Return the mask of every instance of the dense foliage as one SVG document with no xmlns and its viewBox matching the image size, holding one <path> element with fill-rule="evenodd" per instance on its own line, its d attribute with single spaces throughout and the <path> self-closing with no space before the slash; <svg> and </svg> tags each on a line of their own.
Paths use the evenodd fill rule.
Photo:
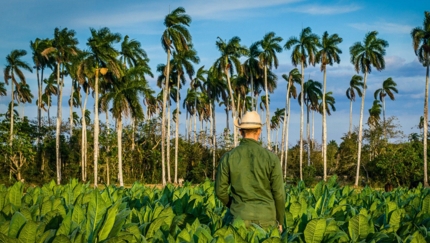
<svg viewBox="0 0 430 243">
<path fill-rule="evenodd" d="M 19 181 L 9 188 L 0 185 L 0 241 L 5 242 L 234 242 L 425 242 L 430 241 L 430 189 L 421 187 L 411 190 L 398 188 L 391 192 L 383 192 L 366 187 L 360 190 L 339 186 L 334 176 L 326 183 L 319 182 L 314 188 L 306 188 L 303 182 L 296 186 L 285 186 L 286 194 L 284 231 L 281 235 L 277 229 L 264 229 L 254 224 L 249 228 L 245 228 L 243 221 L 238 220 L 231 225 L 224 225 L 222 220 L 227 209 L 215 198 L 213 183 L 208 180 L 196 186 L 186 185 L 178 188 L 170 184 L 161 189 L 134 182 L 131 188 L 108 186 L 102 189 L 94 189 L 73 179 L 67 185 L 58 185 L 53 181 L 40 187 L 28 187 Z"/>
</svg>

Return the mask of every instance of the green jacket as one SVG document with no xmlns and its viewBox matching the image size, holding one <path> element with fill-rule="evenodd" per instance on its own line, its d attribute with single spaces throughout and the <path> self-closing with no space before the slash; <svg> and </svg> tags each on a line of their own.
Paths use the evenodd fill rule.
<svg viewBox="0 0 430 243">
<path fill-rule="evenodd" d="M 239 146 L 228 152 L 221 159 L 217 171 L 215 186 L 215 192 L 220 201 L 229 208 L 234 217 L 239 217 L 244 220 L 258 220 L 265 221 L 276 220 L 283 225 L 285 209 L 285 191 L 283 181 L 282 171 L 279 160 L 276 155 L 264 148 L 256 141 L 252 139 L 243 139 Z M 229 196 L 229 186 L 231 186 Z"/>
</svg>

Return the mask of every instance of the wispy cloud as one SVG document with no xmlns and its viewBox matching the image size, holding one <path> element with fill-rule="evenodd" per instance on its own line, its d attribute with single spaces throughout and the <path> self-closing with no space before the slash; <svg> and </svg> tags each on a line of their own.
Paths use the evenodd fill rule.
<svg viewBox="0 0 430 243">
<path fill-rule="evenodd" d="M 325 5 L 314 4 L 310 5 L 304 5 L 290 9 L 290 11 L 308 14 L 315 15 L 334 15 L 348 13 L 357 11 L 361 9 L 362 7 L 358 5 L 355 4 L 345 5 L 327 6 Z"/>
<path fill-rule="evenodd" d="M 378 32 L 384 33 L 399 34 L 409 34 L 413 26 L 405 25 L 404 24 L 390 23 L 383 21 L 379 21 L 381 22 L 367 23 L 356 23 L 350 24 L 348 25 L 352 27 L 359 30 L 369 31 L 378 30 Z"/>
<path fill-rule="evenodd" d="M 87 26 L 103 25 L 112 26 L 121 26 L 129 24 L 136 24 L 144 22 L 161 21 L 169 11 L 180 6 L 185 8 L 187 13 L 194 19 L 210 19 L 225 20 L 237 18 L 244 15 L 240 11 L 256 9 L 288 4 L 303 1 L 301 0 L 274 0 L 270 1 L 250 0 L 246 1 L 244 0 L 228 1 L 224 0 L 216 1 L 209 1 L 189 0 L 187 1 L 176 1 L 174 5 L 164 1 L 160 1 L 156 3 L 150 3 L 144 2 L 133 4 L 122 5 L 115 8 L 110 8 L 99 12 L 101 13 L 94 12 L 90 15 L 77 18 L 76 22 L 82 25 Z M 231 11 L 239 11 L 233 14 L 231 14 Z M 251 14 L 249 11 L 247 15 Z"/>
</svg>

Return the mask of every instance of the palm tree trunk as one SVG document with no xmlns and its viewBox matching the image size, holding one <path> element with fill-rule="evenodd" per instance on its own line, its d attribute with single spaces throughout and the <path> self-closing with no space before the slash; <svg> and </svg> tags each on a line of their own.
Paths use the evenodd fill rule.
<svg viewBox="0 0 430 243">
<path fill-rule="evenodd" d="M 132 126 L 132 136 L 131 140 L 132 140 L 131 150 L 134 151 L 135 147 L 135 134 L 136 120 L 133 116 L 133 118 L 131 118 Z"/>
<path fill-rule="evenodd" d="M 176 119 L 175 138 L 175 159 L 174 178 L 174 183 L 177 184 L 178 182 L 177 173 L 178 161 L 178 157 L 179 135 L 179 112 L 180 108 L 179 103 L 179 95 L 180 77 L 178 74 L 177 83 L 178 91 L 176 95 L 176 116 L 175 121 Z"/>
<path fill-rule="evenodd" d="M 86 127 L 87 127 L 86 123 L 85 114 L 86 106 L 88 95 L 88 90 L 87 88 L 85 98 L 83 106 L 81 104 L 81 112 L 82 118 L 81 125 L 82 123 L 81 140 L 81 178 L 84 183 L 86 180 L 86 172 L 87 174 L 86 167 L 86 163 L 87 165 L 86 158 L 86 143 L 87 145 L 86 138 Z"/>
<path fill-rule="evenodd" d="M 281 168 L 283 168 L 284 164 L 284 152 L 285 142 L 286 126 L 288 113 L 287 109 L 288 105 L 289 89 L 289 83 L 287 83 L 287 92 L 285 108 L 284 113 L 284 119 L 282 128 L 281 145 L 281 159 L 280 157 Z"/>
<path fill-rule="evenodd" d="M 272 150 L 271 142 L 271 138 L 270 121 L 270 116 L 269 97 L 268 91 L 267 72 L 267 65 L 265 65 L 264 68 L 264 73 L 265 91 L 266 97 L 265 101 L 266 109 L 266 120 L 267 138 L 267 146 L 269 150 Z"/>
<path fill-rule="evenodd" d="M 166 139 L 167 144 L 166 149 L 166 157 L 167 175 L 167 182 L 171 183 L 171 175 L 170 171 L 171 167 L 170 160 L 170 124 L 171 106 L 169 101 L 168 103 L 167 122 L 167 130 L 166 135 L 167 141 Z M 169 89 L 169 94 L 170 92 L 170 87 Z"/>
<path fill-rule="evenodd" d="M 123 179 L 122 162 L 122 120 L 120 116 L 118 119 L 117 117 L 117 137 L 118 155 L 118 174 L 120 186 L 123 187 L 124 185 Z"/>
<path fill-rule="evenodd" d="M 367 69 L 366 69 L 364 74 L 364 78 L 363 89 L 361 106 L 360 115 L 359 127 L 358 146 L 357 165 L 356 175 L 355 186 L 358 187 L 360 172 L 361 153 L 362 143 L 362 130 L 364 111 L 365 97 L 366 89 L 367 73 Z"/>
<path fill-rule="evenodd" d="M 236 120 L 236 110 L 233 93 L 232 87 L 230 79 L 230 74 L 229 76 L 228 68 L 227 68 L 224 70 L 227 78 L 229 90 L 230 97 L 231 101 L 232 111 L 232 117 L 233 121 Z M 236 147 L 238 143 L 237 129 L 233 128 L 233 132 L 234 146 Z"/>
<path fill-rule="evenodd" d="M 285 140 L 286 138 L 285 147 L 285 155 L 284 172 L 284 178 L 286 177 L 288 161 L 288 155 L 289 143 L 288 145 L 289 139 L 289 133 L 290 109 L 290 100 L 289 95 L 287 96 L 288 102 L 288 109 L 287 118 L 286 131 Z M 288 93 L 286 94 L 289 94 L 289 90 Z"/>
<path fill-rule="evenodd" d="M 162 141 L 161 141 L 162 169 L 162 185 L 164 186 L 166 185 L 165 170 L 165 153 L 166 133 L 166 129 L 165 125 L 166 113 L 167 100 L 168 90 L 169 79 L 170 65 L 170 49 L 168 49 L 167 52 L 167 62 L 165 74 L 165 82 L 163 92 L 162 116 L 161 133 Z"/>
<path fill-rule="evenodd" d="M 216 127 L 215 112 L 212 108 L 213 106 L 214 108 L 214 102 L 213 102 L 210 107 L 211 109 L 212 121 L 212 141 L 213 149 L 212 153 L 213 157 L 212 163 L 213 167 L 212 175 L 212 179 L 215 180 L 216 170 L 216 150 L 217 146 L 216 141 Z"/>
<path fill-rule="evenodd" d="M 385 141 L 387 138 L 386 123 L 385 108 L 385 99 L 386 98 L 382 97 L 383 113 L 383 123 L 384 137 Z"/>
<path fill-rule="evenodd" d="M 37 130 L 38 134 L 37 139 L 37 145 L 39 149 L 40 141 L 40 134 L 39 136 L 41 125 L 41 107 L 42 97 L 41 99 L 42 93 L 42 88 L 41 81 L 39 75 L 39 67 L 36 67 L 37 82 L 38 88 L 38 107 L 37 114 L 38 126 Z"/>
<path fill-rule="evenodd" d="M 326 181 L 327 181 L 327 155 L 326 157 L 327 151 L 327 136 L 326 117 L 326 96 L 325 98 L 326 92 L 326 68 L 324 67 L 323 87 L 323 91 L 322 104 L 323 108 L 322 109 L 323 115 L 322 113 L 323 133 L 322 143 L 323 157 L 323 165 L 324 169 L 323 174 L 323 180 Z"/>
<path fill-rule="evenodd" d="M 352 99 L 350 101 L 350 115 L 349 130 L 349 136 L 352 132 L 352 110 L 353 106 Z"/>
<path fill-rule="evenodd" d="M 11 81 L 11 97 L 10 114 L 10 132 L 9 145 L 12 150 L 13 141 L 13 137 L 14 119 L 14 106 L 13 89 L 13 83 L 14 77 Z M 13 72 L 12 74 L 12 78 L 14 76 Z"/>
<path fill-rule="evenodd" d="M 106 113 L 106 121 L 107 139 L 108 139 L 107 143 L 106 154 L 107 152 L 108 156 L 106 156 L 106 177 L 107 185 L 110 185 L 110 158 L 109 154 L 110 150 L 110 141 L 109 137 L 110 133 L 109 124 L 109 114 L 107 110 Z"/>
<path fill-rule="evenodd" d="M 310 128 L 309 115 L 310 111 L 309 111 L 310 109 L 308 105 L 307 107 L 307 121 L 306 125 L 307 129 L 307 165 L 309 166 L 311 165 L 310 160 L 311 145 L 310 132 Z"/>
<path fill-rule="evenodd" d="M 427 65 L 426 74 L 425 94 L 424 107 L 424 116 L 423 135 L 423 146 L 424 152 L 423 150 L 424 172 L 424 186 L 427 187 L 429 186 L 428 179 L 427 157 L 427 147 L 428 127 L 428 96 L 429 76 L 429 65 Z"/>
<path fill-rule="evenodd" d="M 301 106 L 300 125 L 300 151 L 299 155 L 300 167 L 300 180 L 303 180 L 303 156 L 303 140 L 304 120 L 304 76 L 304 64 L 302 60 L 301 63 L 301 71 L 302 75 L 301 80 L 301 90 L 302 94 L 300 100 L 301 98 Z"/>
<path fill-rule="evenodd" d="M 57 184 L 60 185 L 61 183 L 61 170 L 60 151 L 60 131 L 61 123 L 62 117 L 61 119 L 62 95 L 62 83 L 60 80 L 60 65 L 61 64 L 57 63 L 57 85 L 58 89 L 57 102 L 57 112 L 56 133 L 56 164 Z"/>
<path fill-rule="evenodd" d="M 72 80 L 71 92 L 70 96 L 69 105 L 69 115 L 70 131 L 70 137 L 72 137 L 73 133 L 73 101 L 74 85 L 74 81 Z"/>
<path fill-rule="evenodd" d="M 100 70 L 97 66 L 95 78 L 94 92 L 95 90 L 94 101 L 94 139 L 93 137 L 94 145 L 94 152 L 93 150 L 94 156 L 94 162 L 93 160 L 94 166 L 94 187 L 98 187 L 98 160 L 99 144 L 98 140 L 99 136 L 99 116 L 98 112 L 99 96 L 99 74 Z"/>
<path fill-rule="evenodd" d="M 254 95 L 254 85 L 252 72 L 249 74 L 251 75 L 250 80 L 251 78 L 251 109 L 254 111 L 255 110 L 254 105 L 254 103 L 258 103 L 253 99 L 255 98 Z"/>
</svg>

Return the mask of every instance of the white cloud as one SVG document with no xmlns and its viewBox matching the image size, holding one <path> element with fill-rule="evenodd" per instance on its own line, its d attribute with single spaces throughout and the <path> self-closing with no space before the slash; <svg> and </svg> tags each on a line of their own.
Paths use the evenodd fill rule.
<svg viewBox="0 0 430 243">
<path fill-rule="evenodd" d="M 324 5 L 325 6 L 314 4 L 316 5 L 305 5 L 297 7 L 290 9 L 290 11 L 309 14 L 314 15 L 333 15 L 347 13 L 354 12 L 359 10 L 363 7 L 354 4 L 346 5 L 341 6 L 341 5 L 332 6 L 328 6 Z"/>
<path fill-rule="evenodd" d="M 356 29 L 366 31 L 371 31 L 376 30 L 381 33 L 402 34 L 409 34 L 413 26 L 406 25 L 394 23 L 390 23 L 383 21 L 379 21 L 381 22 L 367 23 L 356 23 L 350 24 L 348 25 Z"/>
</svg>

